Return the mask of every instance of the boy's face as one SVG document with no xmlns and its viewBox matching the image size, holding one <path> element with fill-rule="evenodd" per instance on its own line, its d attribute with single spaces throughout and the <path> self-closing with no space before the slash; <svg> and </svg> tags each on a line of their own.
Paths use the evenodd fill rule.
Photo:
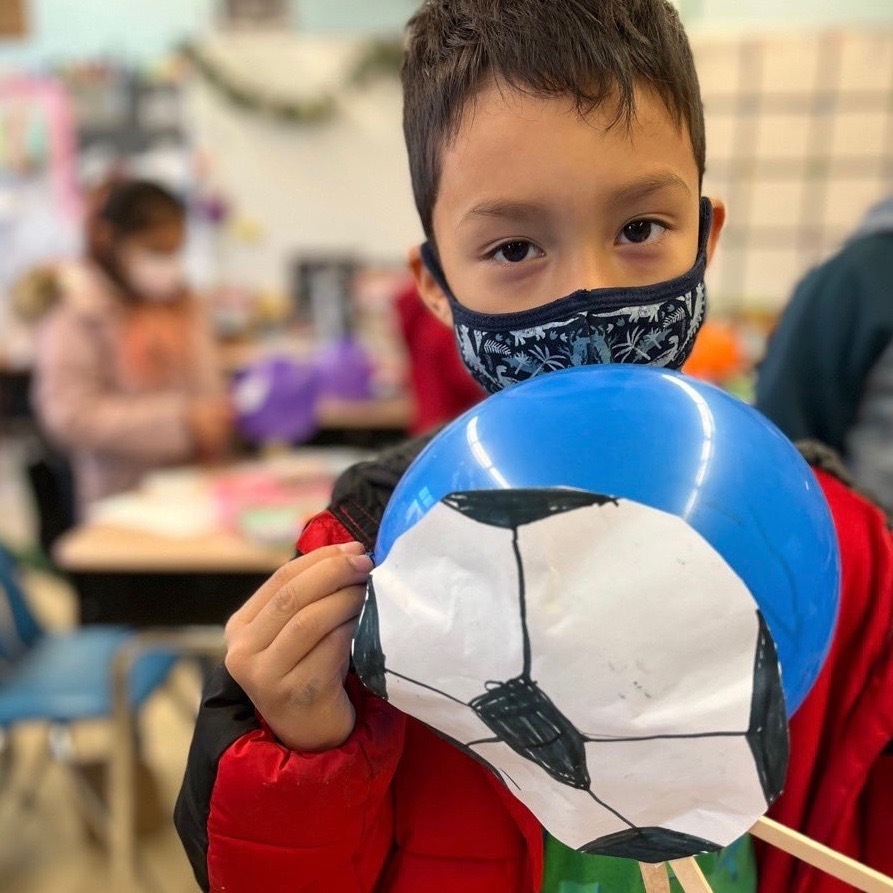
<svg viewBox="0 0 893 893">
<path fill-rule="evenodd" d="M 628 128 L 623 121 L 611 126 L 614 108 L 600 108 L 583 118 L 568 97 L 544 98 L 494 86 L 483 91 L 467 109 L 455 140 L 444 147 L 438 195 L 433 214 L 434 236 L 446 280 L 459 302 L 474 311 L 501 314 L 535 308 L 581 289 L 651 285 L 684 274 L 693 266 L 697 252 L 699 224 L 699 176 L 690 140 L 655 94 L 637 89 L 634 118 Z M 417 247 L 409 257 L 423 301 L 447 324 L 453 322 L 447 299 L 423 264 Z M 715 201 L 708 257 L 712 252 L 725 218 L 723 205 Z"/>
</svg>

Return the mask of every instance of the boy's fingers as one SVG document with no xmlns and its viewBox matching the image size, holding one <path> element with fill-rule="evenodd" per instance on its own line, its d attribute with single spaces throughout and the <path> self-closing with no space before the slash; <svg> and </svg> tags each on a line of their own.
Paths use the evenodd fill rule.
<svg viewBox="0 0 893 893">
<path fill-rule="evenodd" d="M 365 583 L 372 566 L 371 561 L 367 556 L 335 552 L 305 568 L 269 597 L 252 621 L 238 628 L 239 647 L 249 654 L 256 654 L 268 648 L 285 626 L 297 614 L 310 604 L 348 587 Z"/>
<path fill-rule="evenodd" d="M 264 654 L 265 671 L 275 678 L 284 677 L 300 664 L 336 629 L 358 618 L 363 605 L 365 590 L 364 585 L 355 585 L 339 591 L 309 605 L 293 617 L 283 628 Z M 349 642 L 346 647 L 345 657 L 349 657 Z"/>
<path fill-rule="evenodd" d="M 350 656 L 350 644 L 356 628 L 357 620 L 355 616 L 334 629 L 307 654 L 298 666 L 289 673 L 285 681 L 291 692 L 291 697 L 296 707 L 309 707 L 316 704 L 321 693 L 336 681 L 339 686 L 343 684 L 342 678 L 348 667 Z"/>
<path fill-rule="evenodd" d="M 230 621 L 236 627 L 252 621 L 278 590 L 287 585 L 297 576 L 313 565 L 330 557 L 341 554 L 356 555 L 363 554 L 364 548 L 358 541 L 320 548 L 290 561 L 278 569 L 232 616 Z"/>
<path fill-rule="evenodd" d="M 291 560 L 277 569 L 246 601 L 230 618 L 229 624 L 236 627 L 244 625 L 252 621 L 277 591 L 287 584 L 304 570 L 316 563 L 336 553 L 337 547 L 332 546 L 319 549 Z"/>
</svg>

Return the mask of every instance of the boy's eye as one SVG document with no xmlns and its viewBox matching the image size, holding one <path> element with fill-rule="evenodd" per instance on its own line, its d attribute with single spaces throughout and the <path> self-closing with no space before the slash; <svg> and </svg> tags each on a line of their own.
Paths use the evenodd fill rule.
<svg viewBox="0 0 893 893">
<path fill-rule="evenodd" d="M 541 257 L 544 253 L 531 242 L 524 240 L 515 240 L 513 241 L 504 243 L 496 248 L 490 255 L 493 259 L 501 263 L 515 264 L 530 259 L 537 257 Z"/>
<path fill-rule="evenodd" d="M 666 227 L 656 221 L 646 220 L 636 220 L 626 225 L 622 230 L 618 241 L 622 244 L 640 244 L 656 240 L 666 231 Z"/>
</svg>

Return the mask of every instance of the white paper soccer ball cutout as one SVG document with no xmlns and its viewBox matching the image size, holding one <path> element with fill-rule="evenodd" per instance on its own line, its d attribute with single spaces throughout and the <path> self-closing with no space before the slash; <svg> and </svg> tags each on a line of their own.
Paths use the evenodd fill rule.
<svg viewBox="0 0 893 893">
<path fill-rule="evenodd" d="M 780 792 L 789 756 L 786 717 L 775 646 L 750 592 L 717 552 L 681 518 L 637 503 L 573 489 L 478 491 L 448 495 L 396 541 L 386 559 L 371 574 L 368 597 L 354 644 L 354 667 L 367 686 L 406 713 L 420 719 L 492 769 L 556 839 L 580 851 L 656 862 L 725 847 L 748 830 Z"/>
</svg>

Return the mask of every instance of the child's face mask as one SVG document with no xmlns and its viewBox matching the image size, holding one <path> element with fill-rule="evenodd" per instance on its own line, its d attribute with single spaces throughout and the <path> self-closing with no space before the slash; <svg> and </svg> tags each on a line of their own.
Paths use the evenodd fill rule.
<svg viewBox="0 0 893 893">
<path fill-rule="evenodd" d="M 467 309 L 451 291 L 431 244 L 422 245 L 422 260 L 450 302 L 457 342 L 464 363 L 478 383 L 491 394 L 546 371 L 603 363 L 637 363 L 679 369 L 691 352 L 706 311 L 705 270 L 713 207 L 708 199 L 701 198 L 698 254 L 694 266 L 685 275 L 649 286 L 580 290 L 541 306 L 516 313 L 488 314 Z"/>
<path fill-rule="evenodd" d="M 185 279 L 182 257 L 177 253 L 164 253 L 141 250 L 132 254 L 126 261 L 124 273 L 127 282 L 133 290 L 146 300 L 154 302 L 163 302 L 176 299 L 180 295 Z"/>
</svg>

